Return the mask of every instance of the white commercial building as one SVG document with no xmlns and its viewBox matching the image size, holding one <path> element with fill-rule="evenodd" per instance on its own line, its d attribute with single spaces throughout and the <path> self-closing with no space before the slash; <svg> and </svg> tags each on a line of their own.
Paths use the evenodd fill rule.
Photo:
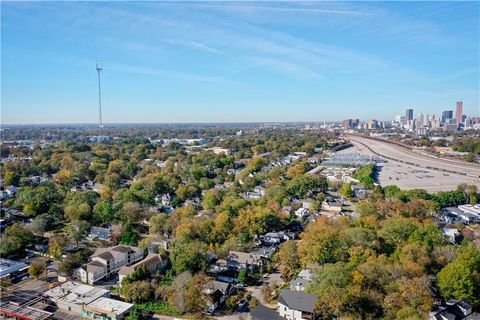
<svg viewBox="0 0 480 320">
<path fill-rule="evenodd" d="M 109 292 L 108 290 L 87 285 L 76 282 L 68 281 L 45 292 L 44 296 L 56 304 L 59 309 L 80 314 L 83 306 L 88 304 L 102 297 L 109 297 Z"/>
</svg>

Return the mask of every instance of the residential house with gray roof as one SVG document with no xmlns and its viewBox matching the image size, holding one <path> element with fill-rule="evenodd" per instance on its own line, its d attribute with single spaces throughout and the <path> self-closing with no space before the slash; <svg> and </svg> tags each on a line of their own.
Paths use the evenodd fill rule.
<svg viewBox="0 0 480 320">
<path fill-rule="evenodd" d="M 286 290 L 285 289 L 281 291 L 280 295 L 277 300 L 277 304 L 279 315 L 289 320 L 312 320 L 316 318 L 316 312 L 315 310 L 318 297 L 317 295 L 305 293 L 306 292 Z"/>
</svg>

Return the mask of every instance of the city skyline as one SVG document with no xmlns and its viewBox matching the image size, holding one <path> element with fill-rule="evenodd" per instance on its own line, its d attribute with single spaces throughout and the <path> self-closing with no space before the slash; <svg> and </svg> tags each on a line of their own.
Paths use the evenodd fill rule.
<svg viewBox="0 0 480 320">
<path fill-rule="evenodd" d="M 2 2 L 2 123 L 95 123 L 97 118 L 97 85 L 95 67 L 97 59 L 103 59 L 102 88 L 104 123 L 199 123 L 232 122 L 329 122 L 350 118 L 389 120 L 409 107 L 426 114 L 440 114 L 445 110 L 455 110 L 456 101 L 463 101 L 463 114 L 479 116 L 479 3 L 387 3 L 341 2 L 275 3 L 257 2 L 239 3 L 193 2 L 119 3 L 106 2 L 90 3 L 6 3 Z"/>
</svg>

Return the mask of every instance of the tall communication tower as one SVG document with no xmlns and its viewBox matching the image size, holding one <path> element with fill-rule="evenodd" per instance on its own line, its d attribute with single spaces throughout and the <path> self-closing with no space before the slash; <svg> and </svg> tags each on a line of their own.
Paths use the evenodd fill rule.
<svg viewBox="0 0 480 320">
<path fill-rule="evenodd" d="M 102 135 L 103 127 L 104 127 L 102 117 L 102 112 L 101 93 L 101 79 L 100 74 L 102 70 L 102 63 L 100 60 L 100 63 L 98 62 L 97 61 L 96 68 L 98 76 L 98 96 L 99 116 L 99 120 L 100 136 Z"/>
</svg>

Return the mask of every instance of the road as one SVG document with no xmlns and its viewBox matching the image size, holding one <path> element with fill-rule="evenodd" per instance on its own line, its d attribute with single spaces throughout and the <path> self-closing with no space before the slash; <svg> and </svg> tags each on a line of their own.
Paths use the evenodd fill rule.
<svg viewBox="0 0 480 320">
<path fill-rule="evenodd" d="M 373 151 L 373 152 L 390 160 L 396 161 L 395 160 L 404 162 L 408 164 L 424 168 L 445 171 L 454 174 L 465 175 L 471 177 L 480 178 L 480 166 L 476 166 L 465 162 L 465 163 L 427 156 L 428 155 L 423 155 L 399 146 L 382 141 L 363 137 L 349 136 L 349 140 L 358 142 L 365 145 Z"/>
<path fill-rule="evenodd" d="M 381 156 L 385 158 L 388 162 L 379 164 L 378 182 L 383 186 L 395 184 L 403 189 L 411 189 L 420 188 L 432 192 L 454 190 L 459 184 L 464 183 L 475 185 L 480 187 L 480 166 L 458 161 L 454 161 L 445 159 L 441 159 L 420 154 L 406 148 L 385 142 L 368 138 L 355 136 L 348 136 L 354 146 L 341 152 L 349 153 L 353 152 L 368 153 L 373 153 Z"/>
</svg>

